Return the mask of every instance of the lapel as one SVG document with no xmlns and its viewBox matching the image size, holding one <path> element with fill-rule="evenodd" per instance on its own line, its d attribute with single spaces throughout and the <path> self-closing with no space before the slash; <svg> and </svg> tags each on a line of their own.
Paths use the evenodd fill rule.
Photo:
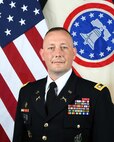
<svg viewBox="0 0 114 142">
<path fill-rule="evenodd" d="M 41 80 L 36 82 L 33 88 L 32 94 L 33 92 L 33 97 L 31 97 L 31 100 L 33 108 L 44 118 L 46 117 L 45 106 L 45 102 L 44 98 L 45 94 L 45 90 L 46 80 L 48 79 L 45 78 Z"/>
<path fill-rule="evenodd" d="M 46 121 L 47 121 L 52 118 L 58 113 L 64 109 L 64 108 L 68 106 L 68 104 L 72 103 L 76 97 L 77 92 L 76 94 L 77 89 L 78 79 L 78 78 L 74 73 L 73 71 L 72 73 L 66 84 L 62 90 L 59 95 L 53 103 L 52 111 L 51 112 L 47 118 L 46 117 Z"/>
<path fill-rule="evenodd" d="M 42 117 L 44 119 L 47 121 L 51 119 L 58 113 L 64 109 L 64 108 L 68 106 L 69 103 L 70 105 L 75 98 L 76 100 L 77 94 L 78 78 L 73 71 L 72 73 L 66 84 L 62 90 L 59 95 L 53 103 L 53 105 L 51 113 L 47 116 L 46 117 L 45 106 L 44 102 L 45 103 L 44 99 L 45 93 L 45 87 L 47 79 L 48 78 L 45 78 L 39 81 L 35 82 L 33 89 L 32 87 L 32 92 L 30 92 L 34 95 L 31 98 L 32 105 L 33 107 Z"/>
</svg>

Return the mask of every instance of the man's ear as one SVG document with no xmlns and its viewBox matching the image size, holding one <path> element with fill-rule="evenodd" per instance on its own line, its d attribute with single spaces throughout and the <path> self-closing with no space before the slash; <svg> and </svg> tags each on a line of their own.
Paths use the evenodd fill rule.
<svg viewBox="0 0 114 142">
<path fill-rule="evenodd" d="M 39 52 L 42 59 L 44 62 L 44 55 L 43 48 L 41 48 Z"/>
<path fill-rule="evenodd" d="M 74 54 L 74 60 L 76 58 L 77 50 L 74 46 L 73 50 Z"/>
</svg>

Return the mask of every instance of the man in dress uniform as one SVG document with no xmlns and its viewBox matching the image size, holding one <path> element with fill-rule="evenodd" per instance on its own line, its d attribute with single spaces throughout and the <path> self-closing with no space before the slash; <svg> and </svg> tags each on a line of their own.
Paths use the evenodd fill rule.
<svg viewBox="0 0 114 142">
<path fill-rule="evenodd" d="M 97 83 L 92 82 L 81 78 L 75 75 L 74 71 L 72 69 L 72 63 L 76 55 L 76 50 L 73 46 L 72 38 L 69 32 L 63 28 L 59 27 L 56 27 L 49 30 L 45 36 L 43 44 L 43 47 L 40 51 L 41 57 L 45 62 L 47 67 L 48 75 L 47 77 L 37 81 L 28 83 L 22 87 L 19 94 L 19 98 L 17 108 L 14 131 L 13 142 L 75 142 L 114 142 L 114 131 L 112 114 L 113 112 L 113 106 L 110 94 L 108 89 L 104 85 Z"/>
</svg>

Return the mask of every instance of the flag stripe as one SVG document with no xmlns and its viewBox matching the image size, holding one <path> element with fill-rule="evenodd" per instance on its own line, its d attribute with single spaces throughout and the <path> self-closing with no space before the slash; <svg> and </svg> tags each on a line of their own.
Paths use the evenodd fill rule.
<svg viewBox="0 0 114 142">
<path fill-rule="evenodd" d="M 10 142 L 10 141 L 4 130 L 0 124 L 0 142 Z"/>
<path fill-rule="evenodd" d="M 10 140 L 11 141 L 12 140 L 13 130 L 14 125 L 14 121 L 7 110 L 4 104 L 0 98 L 0 108 L 2 108 L 2 111 L 0 111 L 0 116 L 4 116 L 2 117 L 0 117 L 0 121 L 1 125 L 6 133 L 8 137 Z"/>
<path fill-rule="evenodd" d="M 27 37 L 32 46 L 40 59 L 42 62 L 44 66 L 44 63 L 41 58 L 40 54 L 39 53 L 41 47 L 42 49 L 42 43 L 43 41 L 41 36 L 35 27 L 33 27 L 33 28 L 26 32 L 25 34 Z M 45 68 L 46 68 L 46 67 L 45 66 Z"/>
<path fill-rule="evenodd" d="M 43 20 L 39 22 L 39 23 L 35 25 L 36 28 L 39 32 L 42 38 L 44 38 L 45 35 L 48 30 L 48 27 L 47 27 L 45 19 L 43 19 Z"/>
<path fill-rule="evenodd" d="M 18 99 L 18 91 L 22 85 L 22 83 L 18 77 L 16 73 L 8 60 L 1 47 L 0 50 L 0 56 L 3 62 L 0 62 L 0 71 L 2 76 L 10 89 L 16 100 Z M 14 86 L 15 83 L 15 88 Z"/>
<path fill-rule="evenodd" d="M 22 35 L 18 38 L 15 40 L 14 39 L 14 43 L 17 48 L 17 49 L 26 63 L 28 67 L 32 73 L 34 75 L 35 79 L 39 79 L 42 78 L 42 74 L 44 76 L 45 73 L 46 75 L 46 71 L 43 65 L 42 64 L 42 63 L 39 58 L 36 54 L 33 48 L 25 35 L 24 34 Z"/>
<path fill-rule="evenodd" d="M 22 82 L 23 83 L 27 82 L 28 81 L 28 77 L 29 78 L 32 80 L 30 81 L 35 80 L 34 76 L 32 75 L 30 71 L 26 65 L 26 64 L 22 58 L 21 57 L 18 51 L 13 43 L 11 43 L 9 44 L 4 48 L 4 52 L 6 55 L 9 61 L 13 67 L 18 76 Z M 12 56 L 12 52 L 13 50 L 13 55 L 15 56 Z M 15 57 L 15 61 L 14 59 Z M 24 74 L 25 73 L 27 74 Z"/>
<path fill-rule="evenodd" d="M 0 74 L 0 97 L 3 102 L 5 105 L 7 109 L 7 110 L 10 114 L 13 119 L 14 119 L 15 115 L 16 107 L 13 107 L 17 105 L 17 102 L 11 92 L 6 83 Z M 7 94 L 7 98 L 6 95 L 5 91 L 9 92 Z"/>
<path fill-rule="evenodd" d="M 34 2 L 26 2 L 26 0 L 23 2 L 17 0 L 14 2 L 4 2 L 0 4 L 2 9 L 1 8 L 0 15 L 0 19 L 2 26 L 0 29 L 1 33 L 3 33 L 4 37 L 4 39 L 0 39 L 0 60 L 1 58 L 0 65 L 0 109 L 1 107 L 0 116 L 0 129 L 0 142 L 10 142 L 12 141 L 14 126 L 14 122 L 17 103 L 18 99 L 19 91 L 23 83 L 25 83 L 29 81 L 33 81 L 37 79 L 41 79 L 41 78 L 46 76 L 47 72 L 45 66 L 44 66 L 40 56 L 39 51 L 42 46 L 43 39 L 45 34 L 47 30 L 48 29 L 45 21 L 43 16 L 42 12 L 39 5 L 39 1 L 35 0 Z M 13 14 L 12 12 L 12 8 L 15 12 Z M 14 4 L 14 7 L 9 4 Z M 18 14 L 16 12 L 19 11 Z M 7 15 L 8 13 L 9 17 Z M 3 10 L 6 9 L 5 11 Z M 3 23 L 8 23 L 6 24 Z M 14 39 L 13 41 L 11 40 Z"/>
</svg>

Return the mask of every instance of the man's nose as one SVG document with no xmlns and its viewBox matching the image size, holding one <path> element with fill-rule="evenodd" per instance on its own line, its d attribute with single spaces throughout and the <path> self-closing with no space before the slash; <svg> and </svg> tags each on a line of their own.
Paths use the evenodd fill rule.
<svg viewBox="0 0 114 142">
<path fill-rule="evenodd" d="M 55 55 L 58 56 L 62 56 L 62 54 L 63 54 L 61 49 L 60 48 L 56 48 L 55 51 Z"/>
</svg>

